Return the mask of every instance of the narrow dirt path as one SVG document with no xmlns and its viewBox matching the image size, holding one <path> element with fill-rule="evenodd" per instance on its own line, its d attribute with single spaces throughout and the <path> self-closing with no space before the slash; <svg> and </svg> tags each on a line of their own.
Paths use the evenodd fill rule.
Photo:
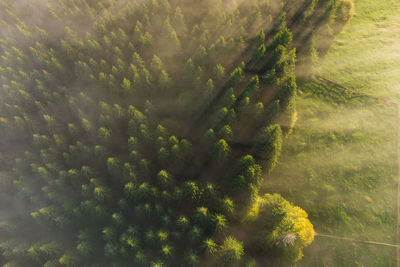
<svg viewBox="0 0 400 267">
<path fill-rule="evenodd" d="M 393 247 L 397 249 L 397 251 L 400 247 L 399 245 L 392 244 L 379 242 L 372 241 L 366 240 L 360 240 L 351 238 L 335 236 L 336 235 L 329 235 L 317 233 L 316 236 L 318 237 L 322 237 L 334 239 L 343 240 L 353 242 L 368 244 L 375 245 L 385 246 L 389 247 Z"/>
</svg>

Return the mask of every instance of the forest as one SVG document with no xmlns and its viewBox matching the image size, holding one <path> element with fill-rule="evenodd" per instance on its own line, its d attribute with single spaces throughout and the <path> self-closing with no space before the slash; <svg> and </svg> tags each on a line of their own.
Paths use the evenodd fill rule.
<svg viewBox="0 0 400 267">
<path fill-rule="evenodd" d="M 271 172 L 279 159 L 282 144 L 291 133 L 297 117 L 295 98 L 298 84 L 312 76 L 315 65 L 352 16 L 353 4 L 352 0 L 206 0 L 202 1 L 184 0 L 60 0 L 54 1 L 5 0 L 0 3 L 0 262 L 5 267 L 24 266 L 270 266 L 291 266 L 302 258 L 304 248 L 312 243 L 315 233 L 306 211 L 276 194 L 265 193 L 262 189 L 265 174 Z"/>
</svg>

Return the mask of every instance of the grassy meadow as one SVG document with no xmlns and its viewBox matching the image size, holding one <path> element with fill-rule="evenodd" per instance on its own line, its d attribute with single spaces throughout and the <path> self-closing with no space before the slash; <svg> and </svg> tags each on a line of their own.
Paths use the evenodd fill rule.
<svg viewBox="0 0 400 267">
<path fill-rule="evenodd" d="M 397 156 L 397 108 L 384 102 L 353 94 L 320 79 L 316 78 L 301 86 L 297 100 L 298 120 L 293 133 L 285 140 L 279 164 L 266 178 L 264 189 L 267 192 L 278 192 L 284 197 L 307 211 L 317 233 L 395 244 L 396 238 Z M 333 46 L 321 60 L 318 71 L 321 75 L 353 89 L 366 93 L 400 100 L 400 1 L 387 0 L 383 1 L 360 0 L 356 2 L 356 13 L 354 18 L 342 33 L 338 35 Z M 330 239 L 317 236 L 311 246 L 304 251 L 305 256 L 298 266 L 396 266 L 396 252 L 394 248 Z"/>
<path fill-rule="evenodd" d="M 379 1 L 371 0 L 355 0 L 355 15 L 350 23 L 343 32 L 336 37 L 334 45 L 330 49 L 327 55 L 320 61 L 319 68 L 319 72 L 323 75 L 347 86 L 371 94 L 388 97 L 393 97 L 397 100 L 400 100 L 400 0 L 383 0 Z"/>
<path fill-rule="evenodd" d="M 298 122 L 293 132 L 284 143 L 280 162 L 274 171 L 266 177 L 265 190 L 269 192 L 279 192 L 282 196 L 305 209 L 308 213 L 317 233 L 335 235 L 343 237 L 389 243 L 395 243 L 397 178 L 396 161 L 396 108 L 367 98 L 345 93 L 340 89 L 316 80 L 305 85 L 300 93 L 297 104 L 299 112 Z M 300 265 L 309 266 L 360 266 L 361 262 L 367 266 L 395 266 L 395 249 L 361 244 L 353 244 L 347 241 L 333 240 L 317 236 L 313 244 L 305 250 L 305 256 Z"/>
</svg>

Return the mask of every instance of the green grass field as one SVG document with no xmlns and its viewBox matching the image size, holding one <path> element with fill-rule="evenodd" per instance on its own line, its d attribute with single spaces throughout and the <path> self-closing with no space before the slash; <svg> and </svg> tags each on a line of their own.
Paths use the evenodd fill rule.
<svg viewBox="0 0 400 267">
<path fill-rule="evenodd" d="M 293 133 L 285 140 L 280 162 L 274 171 L 266 177 L 265 190 L 269 192 L 278 192 L 286 198 L 307 211 L 317 233 L 328 234 L 364 240 L 370 240 L 395 244 L 397 179 L 396 160 L 396 108 L 371 100 L 346 93 L 340 94 L 341 89 L 330 86 L 317 80 L 304 86 L 298 101 L 299 119 Z M 315 242 L 305 252 L 305 256 L 300 265 L 309 266 L 358 266 L 363 263 L 367 266 L 395 266 L 395 249 L 368 245 L 353 244 L 347 241 L 329 240 L 317 236 Z"/>
<path fill-rule="evenodd" d="M 400 101 L 400 0 L 356 0 L 356 9 L 355 16 L 345 30 L 337 36 L 334 44 L 327 55 L 321 60 L 319 70 L 321 74 L 352 88 L 376 95 L 393 97 Z"/>
<path fill-rule="evenodd" d="M 301 86 L 297 101 L 298 121 L 292 134 L 285 140 L 280 161 L 274 171 L 266 177 L 265 192 L 277 192 L 307 211 L 317 233 L 329 234 L 363 240 L 369 240 L 394 244 L 396 240 L 397 154 L 397 109 L 392 105 L 366 97 L 360 97 L 319 79 L 315 79 Z M 320 59 L 319 73 L 324 76 L 346 86 L 366 93 L 400 100 L 400 1 L 387 0 L 383 1 L 359 0 L 356 3 L 356 15 L 343 33 L 337 36 L 335 43 L 324 58 Z M 324 238 L 317 236 L 313 244 L 304 251 L 305 256 L 298 266 L 396 266 L 396 252 L 394 248 Z"/>
</svg>

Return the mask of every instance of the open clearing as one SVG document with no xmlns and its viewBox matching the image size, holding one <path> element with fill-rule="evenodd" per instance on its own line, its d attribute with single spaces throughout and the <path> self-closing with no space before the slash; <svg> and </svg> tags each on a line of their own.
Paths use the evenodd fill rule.
<svg viewBox="0 0 400 267">
<path fill-rule="evenodd" d="M 315 79 L 300 88 L 297 106 L 299 118 L 293 133 L 285 140 L 280 162 L 274 171 L 266 177 L 265 191 L 281 193 L 284 197 L 305 209 L 318 233 L 332 235 L 359 240 L 367 240 L 396 245 L 397 195 L 397 106 L 353 94 L 320 79 Z M 355 90 L 400 101 L 400 1 L 381 1 L 359 0 L 356 4 L 356 15 L 344 32 L 337 36 L 335 43 L 326 56 L 320 60 L 319 74 Z M 396 266 L 396 248 L 316 236 L 314 243 L 304 252 L 305 255 L 299 266 Z"/>
<path fill-rule="evenodd" d="M 369 0 L 356 0 L 356 13 L 350 24 L 344 31 L 336 37 L 335 43 L 331 48 L 327 55 L 321 60 L 319 69 L 321 74 L 349 87 L 371 94 L 395 98 L 400 101 L 400 0 L 383 0 L 379 1 Z"/>
<path fill-rule="evenodd" d="M 397 171 L 396 158 L 396 134 L 397 110 L 395 106 L 387 106 L 383 103 L 345 93 L 339 88 L 331 88 L 320 81 L 315 81 L 305 87 L 302 95 L 298 100 L 299 119 L 294 131 L 284 143 L 280 164 L 266 179 L 265 190 L 281 193 L 284 197 L 305 209 L 318 233 L 386 243 L 395 244 L 396 222 Z M 362 263 L 366 266 L 395 266 L 395 248 L 377 248 L 371 245 L 353 244 L 343 240 L 327 240 L 317 236 L 312 246 L 305 251 L 304 266 L 353 266 L 357 266 Z"/>
</svg>

